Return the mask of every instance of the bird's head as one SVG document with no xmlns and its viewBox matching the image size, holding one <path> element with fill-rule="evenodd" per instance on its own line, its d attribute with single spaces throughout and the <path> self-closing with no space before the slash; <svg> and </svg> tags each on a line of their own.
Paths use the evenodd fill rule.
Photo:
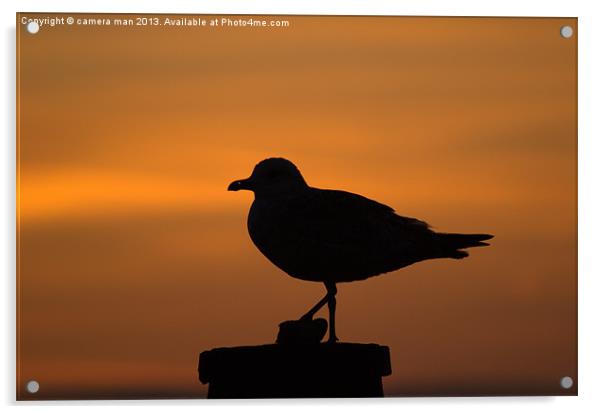
<svg viewBox="0 0 602 414">
<path fill-rule="evenodd" d="M 256 165 L 250 177 L 245 179 L 233 181 L 228 187 L 228 191 L 250 190 L 254 192 L 256 196 L 272 196 L 285 194 L 308 187 L 301 173 L 293 163 L 283 158 L 270 158 L 262 161 Z"/>
</svg>

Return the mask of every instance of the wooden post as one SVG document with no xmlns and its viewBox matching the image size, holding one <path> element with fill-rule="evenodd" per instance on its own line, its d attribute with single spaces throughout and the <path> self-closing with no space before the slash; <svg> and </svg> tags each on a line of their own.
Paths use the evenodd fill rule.
<svg viewBox="0 0 602 414">
<path fill-rule="evenodd" d="M 388 347 L 375 344 L 338 343 L 334 344 L 321 343 L 305 345 L 284 345 L 276 344 L 214 349 L 200 353 L 198 370 L 200 381 L 204 384 L 209 383 L 208 398 L 305 398 L 328 397 L 332 398 L 357 397 L 383 397 L 382 377 L 392 374 Z"/>
</svg>

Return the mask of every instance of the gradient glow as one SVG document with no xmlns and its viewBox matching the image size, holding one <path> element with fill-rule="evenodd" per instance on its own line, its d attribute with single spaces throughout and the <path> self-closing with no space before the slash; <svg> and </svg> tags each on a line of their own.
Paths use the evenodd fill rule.
<svg viewBox="0 0 602 414">
<path fill-rule="evenodd" d="M 425 219 L 439 231 L 495 233 L 491 248 L 473 249 L 469 259 L 429 261 L 375 279 L 339 286 L 337 332 L 344 342 L 377 342 L 391 347 L 393 375 L 384 379 L 385 394 L 574 394 L 558 385 L 564 375 L 577 379 L 576 166 L 576 70 L 577 38 L 562 39 L 559 28 L 569 23 L 577 31 L 577 19 L 544 18 L 288 17 L 292 27 L 275 29 L 228 28 L 208 29 L 54 26 L 31 36 L 18 22 L 18 356 L 17 389 L 19 398 L 98 398 L 203 397 L 206 392 L 196 374 L 198 352 L 215 347 L 274 342 L 279 321 L 299 317 L 323 295 L 323 286 L 289 278 L 263 258 L 246 235 L 246 216 L 253 194 L 226 192 L 229 181 L 248 176 L 256 162 L 269 156 L 284 156 L 297 164 L 310 185 L 354 191 L 392 206 L 400 214 Z M 38 394 L 27 396 L 24 385 L 32 378 L 41 383 Z"/>
</svg>

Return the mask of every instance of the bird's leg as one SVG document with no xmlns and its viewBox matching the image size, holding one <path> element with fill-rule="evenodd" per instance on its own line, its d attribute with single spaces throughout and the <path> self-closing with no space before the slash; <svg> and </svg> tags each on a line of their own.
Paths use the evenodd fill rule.
<svg viewBox="0 0 602 414">
<path fill-rule="evenodd" d="M 311 320 L 316 312 L 318 312 L 328 301 L 329 294 L 327 293 L 325 297 L 323 298 L 315 305 L 305 314 L 299 319 L 301 320 Z"/>
<path fill-rule="evenodd" d="M 336 284 L 332 282 L 326 282 L 327 293 L 326 298 L 328 303 L 329 313 L 329 336 L 328 343 L 334 343 L 339 340 L 336 336 L 335 321 L 336 299 L 336 295 L 337 291 Z"/>
</svg>

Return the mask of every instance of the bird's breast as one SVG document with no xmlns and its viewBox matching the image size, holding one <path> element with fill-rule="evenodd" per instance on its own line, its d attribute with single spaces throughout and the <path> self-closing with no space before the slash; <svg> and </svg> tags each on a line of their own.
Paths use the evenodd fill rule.
<svg viewBox="0 0 602 414">
<path fill-rule="evenodd" d="M 295 211 L 291 211 L 286 202 L 280 202 L 272 200 L 266 201 L 256 199 L 250 209 L 247 222 L 248 232 L 254 244 L 272 263 L 291 276 L 305 280 L 320 280 L 315 273 L 305 271 L 308 261 L 305 257 L 307 250 L 295 229 L 296 223 Z"/>
<path fill-rule="evenodd" d="M 283 206 L 278 205 L 278 203 L 272 203 L 255 200 L 250 209 L 247 222 L 248 231 L 251 238 L 254 243 L 260 251 L 269 257 L 279 253 L 278 245 L 281 245 L 285 238 L 290 238 L 283 226 L 286 226 L 286 213 Z"/>
</svg>

